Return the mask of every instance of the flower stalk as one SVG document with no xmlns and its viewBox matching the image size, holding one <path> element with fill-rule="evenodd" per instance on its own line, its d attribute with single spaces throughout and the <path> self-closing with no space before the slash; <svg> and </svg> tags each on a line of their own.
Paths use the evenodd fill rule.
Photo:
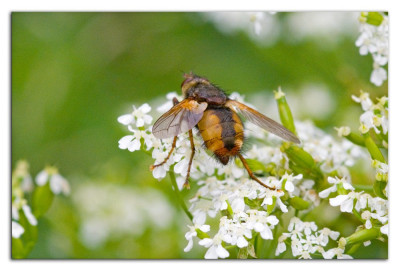
<svg viewBox="0 0 400 271">
<path fill-rule="evenodd" d="M 171 171 L 168 171 L 170 179 L 176 195 L 176 200 L 177 198 L 178 202 L 190 220 L 191 221 L 193 221 L 193 216 L 189 210 L 188 209 L 179 191 L 178 184 L 177 186 L 176 178 L 174 172 L 170 170 Z"/>
</svg>

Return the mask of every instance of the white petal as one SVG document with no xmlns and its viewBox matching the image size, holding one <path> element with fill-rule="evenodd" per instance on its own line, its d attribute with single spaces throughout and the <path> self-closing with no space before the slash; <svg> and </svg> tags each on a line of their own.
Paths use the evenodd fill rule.
<svg viewBox="0 0 400 271">
<path fill-rule="evenodd" d="M 211 246 L 207 251 L 204 257 L 206 259 L 218 259 L 218 255 L 216 251 L 216 246 Z"/>
<path fill-rule="evenodd" d="M 184 252 L 187 252 L 191 250 L 193 246 L 193 240 L 191 239 L 188 240 L 188 245 L 184 248 Z"/>
<path fill-rule="evenodd" d="M 243 198 L 239 197 L 235 199 L 234 199 L 231 205 L 233 211 L 236 212 L 243 212 L 245 207 L 245 203 Z"/>
<path fill-rule="evenodd" d="M 150 115 L 145 115 L 144 114 L 143 119 L 146 124 L 151 124 L 151 123 L 153 119 Z"/>
<path fill-rule="evenodd" d="M 289 192 L 293 192 L 294 190 L 294 186 L 292 182 L 288 182 L 288 180 L 285 184 L 285 190 Z"/>
<path fill-rule="evenodd" d="M 351 213 L 353 209 L 353 199 L 349 199 L 347 200 L 341 204 L 340 210 L 343 212 L 346 212 Z"/>
<path fill-rule="evenodd" d="M 133 115 L 131 114 L 125 114 L 127 115 L 123 115 L 119 117 L 118 118 L 118 122 L 119 122 L 124 125 L 128 125 L 132 123 L 134 119 Z"/>
<path fill-rule="evenodd" d="M 143 127 L 144 126 L 144 122 L 143 118 L 138 118 L 136 121 L 136 127 Z"/>
<path fill-rule="evenodd" d="M 188 168 L 188 161 L 186 159 L 182 159 L 181 161 L 177 163 L 174 167 L 174 172 L 180 174 L 186 173 L 185 174 L 185 176 Z"/>
<path fill-rule="evenodd" d="M 256 232 L 260 232 L 264 230 L 266 226 L 263 224 L 259 222 L 256 222 L 254 225 L 254 229 Z"/>
<path fill-rule="evenodd" d="M 42 186 L 46 184 L 48 180 L 48 176 L 49 178 L 47 171 L 43 170 L 37 175 L 35 180 L 37 185 Z"/>
<path fill-rule="evenodd" d="M 27 219 L 31 225 L 35 226 L 37 225 L 37 221 L 35 217 L 32 213 L 30 207 L 27 205 L 23 205 L 22 208 Z"/>
<path fill-rule="evenodd" d="M 205 223 L 206 219 L 206 213 L 204 212 L 199 212 L 194 215 L 193 220 L 194 224 L 198 224 L 200 225 Z"/>
<path fill-rule="evenodd" d="M 14 238 L 18 238 L 24 233 L 24 229 L 19 223 L 12 221 L 12 237 Z"/>
<path fill-rule="evenodd" d="M 271 229 L 268 227 L 266 227 L 264 231 L 260 233 L 260 234 L 262 238 L 267 240 L 268 239 L 273 239 L 273 237 Z"/>
<path fill-rule="evenodd" d="M 237 246 L 240 248 L 247 247 L 248 245 L 248 241 L 242 236 L 240 236 L 237 241 Z"/>
<path fill-rule="evenodd" d="M 132 135 L 127 135 L 129 136 L 125 136 L 121 138 L 118 142 L 119 144 L 119 148 L 122 149 L 126 149 L 130 146 L 131 142 L 134 138 L 134 136 Z M 36 181 L 38 182 L 37 179 Z"/>
<path fill-rule="evenodd" d="M 53 174 L 50 179 L 50 187 L 51 191 L 55 194 L 59 194 L 62 191 L 63 187 L 63 182 L 67 182 L 66 181 L 61 175 L 57 174 Z"/>
<path fill-rule="evenodd" d="M 288 212 L 287 206 L 283 204 L 283 202 L 279 199 L 281 198 L 277 198 L 277 202 L 282 212 L 286 213 L 287 212 Z"/>
<path fill-rule="evenodd" d="M 199 227 L 200 230 L 204 232 L 206 232 L 210 231 L 210 225 L 203 225 Z"/>
<path fill-rule="evenodd" d="M 319 195 L 320 198 L 324 198 L 328 197 L 331 192 L 335 192 L 336 190 L 336 185 L 333 186 L 328 188 L 320 192 Z"/>
<path fill-rule="evenodd" d="M 205 238 L 199 241 L 199 245 L 206 247 L 210 247 L 213 243 L 213 240 L 209 238 Z"/>
<path fill-rule="evenodd" d="M 283 252 L 286 251 L 286 244 L 283 242 L 282 242 L 278 243 L 278 244 L 275 254 L 277 256 Z"/>
<path fill-rule="evenodd" d="M 334 198 L 330 198 L 329 201 L 331 206 L 338 206 L 342 204 L 347 198 L 348 200 L 348 196 L 346 195 L 338 195 L 338 196 Z"/>
<path fill-rule="evenodd" d="M 347 182 L 345 182 L 341 183 L 343 184 L 343 188 L 347 190 L 354 190 L 354 188 L 351 184 Z"/>
<path fill-rule="evenodd" d="M 129 147 L 128 145 L 128 150 L 131 152 L 133 152 L 137 150 L 140 150 L 141 145 L 140 140 L 136 139 L 132 141 L 131 140 Z"/>
<path fill-rule="evenodd" d="M 218 245 L 216 251 L 219 258 L 225 258 L 229 256 L 229 253 L 222 245 Z"/>
<path fill-rule="evenodd" d="M 380 231 L 384 234 L 388 235 L 388 224 L 385 225 L 380 228 Z"/>
<path fill-rule="evenodd" d="M 366 229 L 371 229 L 372 228 L 372 224 L 370 220 L 367 220 L 365 224 Z"/>
<path fill-rule="evenodd" d="M 242 169 L 236 168 L 238 167 L 233 166 L 232 170 L 232 174 L 234 178 L 240 178 L 244 174 Z"/>
<path fill-rule="evenodd" d="M 151 106 L 150 108 L 149 104 L 146 103 L 142 105 L 137 109 L 146 114 L 147 113 L 151 111 Z"/>
<path fill-rule="evenodd" d="M 276 217 L 277 216 L 272 215 L 267 217 L 267 222 L 271 224 L 272 225 L 276 225 L 280 222 L 279 221 Z"/>
<path fill-rule="evenodd" d="M 158 166 L 160 167 L 157 167 L 152 171 L 153 175 L 153 177 L 157 179 L 161 179 L 165 177 L 166 176 L 166 172 L 162 166 Z"/>
<path fill-rule="evenodd" d="M 326 259 L 332 259 L 335 255 L 334 249 L 331 249 L 323 253 L 322 254 L 325 260 Z"/>
</svg>

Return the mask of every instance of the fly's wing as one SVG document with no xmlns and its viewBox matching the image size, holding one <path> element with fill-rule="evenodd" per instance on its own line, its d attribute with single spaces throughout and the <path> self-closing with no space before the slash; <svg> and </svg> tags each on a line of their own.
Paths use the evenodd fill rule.
<svg viewBox="0 0 400 271">
<path fill-rule="evenodd" d="M 264 129 L 284 139 L 296 143 L 300 143 L 300 140 L 290 131 L 284 127 L 280 124 L 269 118 L 255 110 L 239 102 L 232 100 L 228 100 L 225 105 L 235 111 L 240 113 L 250 121 L 255 124 Z"/>
<path fill-rule="evenodd" d="M 155 137 L 161 139 L 168 138 L 176 136 L 181 133 L 185 133 L 194 127 L 201 119 L 206 108 L 208 104 L 204 102 L 199 104 L 197 101 L 189 99 L 184 99 L 184 100 L 172 107 L 169 111 L 164 114 L 157 120 L 153 126 L 152 131 Z"/>
</svg>

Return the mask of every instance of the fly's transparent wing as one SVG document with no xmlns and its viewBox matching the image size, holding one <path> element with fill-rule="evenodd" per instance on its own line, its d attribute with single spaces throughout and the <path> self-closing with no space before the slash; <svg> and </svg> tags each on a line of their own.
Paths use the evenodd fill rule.
<svg viewBox="0 0 400 271">
<path fill-rule="evenodd" d="M 239 102 L 232 100 L 228 100 L 225 105 L 235 111 L 240 113 L 250 121 L 255 124 L 264 129 L 280 137 L 285 140 L 293 142 L 298 144 L 301 141 L 293 133 L 280 124 L 257 111 Z"/>
<path fill-rule="evenodd" d="M 207 107 L 207 103 L 198 103 L 197 101 L 189 99 L 185 99 L 176 105 L 172 107 L 169 111 L 164 114 L 157 120 L 153 126 L 152 131 L 155 137 L 160 139 L 174 137 L 181 133 L 184 133 L 190 130 L 202 119 L 203 113 Z"/>
</svg>

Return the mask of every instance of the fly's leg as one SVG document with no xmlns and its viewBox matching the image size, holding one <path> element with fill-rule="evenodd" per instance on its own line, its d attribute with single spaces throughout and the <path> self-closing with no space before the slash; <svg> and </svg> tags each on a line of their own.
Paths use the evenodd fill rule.
<svg viewBox="0 0 400 271">
<path fill-rule="evenodd" d="M 193 159 L 195 152 L 195 148 L 194 143 L 192 130 L 189 130 L 189 136 L 191 147 L 191 154 L 188 166 L 188 168 L 185 182 L 183 186 L 188 189 L 190 188 L 189 180 L 190 176 L 190 172 Z"/>
<path fill-rule="evenodd" d="M 155 168 L 163 165 L 167 162 L 176 146 L 176 142 L 178 137 L 176 136 L 175 136 L 172 144 L 171 149 L 168 154 L 168 155 L 164 160 L 164 161 L 159 164 L 155 165 L 151 165 L 150 168 L 150 169 L 152 172 Z"/>
<path fill-rule="evenodd" d="M 261 185 L 266 188 L 272 190 L 278 190 L 274 187 L 271 187 L 267 185 L 257 178 L 251 170 L 248 165 L 246 161 L 243 156 L 239 153 L 238 156 L 243 164 L 249 175 L 251 179 L 255 180 L 256 181 Z"/>
<path fill-rule="evenodd" d="M 157 167 L 164 165 L 167 162 L 176 146 L 177 136 L 175 136 L 172 144 L 171 149 L 168 154 L 168 155 L 164 160 L 164 161 L 159 164 L 150 166 L 150 170 L 152 171 Z M 172 101 L 174 106 L 178 104 L 179 102 L 175 96 Z"/>
</svg>

